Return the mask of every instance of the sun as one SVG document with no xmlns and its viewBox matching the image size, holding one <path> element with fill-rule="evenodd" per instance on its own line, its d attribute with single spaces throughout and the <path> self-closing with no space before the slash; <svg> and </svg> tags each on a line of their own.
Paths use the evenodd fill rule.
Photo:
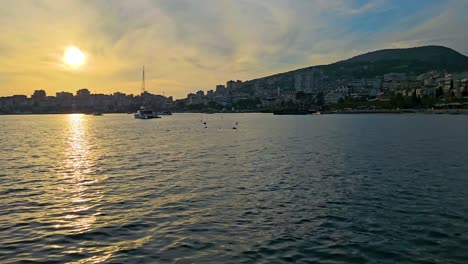
<svg viewBox="0 0 468 264">
<path fill-rule="evenodd" d="M 71 47 L 66 48 L 63 59 L 64 63 L 72 67 L 78 67 L 84 64 L 85 62 L 85 54 L 78 48 L 74 46 L 69 46 Z"/>
</svg>

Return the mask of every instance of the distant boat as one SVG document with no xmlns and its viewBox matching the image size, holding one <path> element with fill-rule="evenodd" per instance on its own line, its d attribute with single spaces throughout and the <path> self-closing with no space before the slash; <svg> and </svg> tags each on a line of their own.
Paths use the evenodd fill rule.
<svg viewBox="0 0 468 264">
<path fill-rule="evenodd" d="M 102 116 L 103 114 L 99 112 L 95 112 L 91 114 L 94 116 Z"/>
<path fill-rule="evenodd" d="M 151 119 L 160 118 L 154 111 L 147 109 L 146 108 L 142 106 L 137 112 L 137 113 L 134 114 L 134 118 L 137 119 Z"/>
<path fill-rule="evenodd" d="M 159 115 L 172 115 L 172 112 L 170 111 L 162 111 L 157 113 Z"/>
</svg>

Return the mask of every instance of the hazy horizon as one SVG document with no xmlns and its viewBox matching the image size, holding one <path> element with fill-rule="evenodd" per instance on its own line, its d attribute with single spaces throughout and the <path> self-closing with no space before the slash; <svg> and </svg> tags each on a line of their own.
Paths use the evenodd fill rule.
<svg viewBox="0 0 468 264">
<path fill-rule="evenodd" d="M 73 1 L 59 2 L 51 0 L 3 2 L 0 11 L 0 53 L 3 62 L 0 66 L 0 96 L 19 94 L 31 95 L 35 89 L 44 89 L 49 96 L 61 91 L 75 92 L 82 88 L 87 88 L 93 93 L 110 93 L 118 91 L 135 94 L 140 92 L 142 65 L 146 65 L 147 92 L 181 98 L 192 92 L 211 89 L 232 79 L 251 79 L 308 66 L 330 63 L 370 51 L 388 48 L 401 48 L 428 45 L 443 45 L 468 55 L 468 33 L 464 31 L 465 14 L 468 10 L 468 2 L 459 0 L 443 1 L 413 1 L 409 2 L 381 0 L 371 1 L 357 0 L 353 1 L 337 0 L 297 1 L 291 2 L 278 0 L 259 3 L 252 0 L 236 1 L 151 1 L 147 0 L 131 1 Z M 71 67 L 64 62 L 64 50 L 70 46 L 75 46 L 83 52 L 85 59 L 83 65 Z"/>
</svg>

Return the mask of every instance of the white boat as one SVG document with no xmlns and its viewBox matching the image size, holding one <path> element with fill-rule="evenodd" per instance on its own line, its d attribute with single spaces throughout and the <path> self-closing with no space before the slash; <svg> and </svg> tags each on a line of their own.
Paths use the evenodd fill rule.
<svg viewBox="0 0 468 264">
<path fill-rule="evenodd" d="M 134 118 L 137 119 L 149 119 L 160 118 L 154 111 L 147 109 L 146 108 L 142 106 L 137 112 L 137 113 L 134 114 Z"/>
<path fill-rule="evenodd" d="M 149 119 L 160 118 L 157 113 L 150 109 L 147 109 L 143 106 L 141 106 L 139 110 L 134 114 L 134 118 L 137 119 Z M 142 85 L 142 96 L 145 92 L 145 69 L 143 65 Z"/>
</svg>

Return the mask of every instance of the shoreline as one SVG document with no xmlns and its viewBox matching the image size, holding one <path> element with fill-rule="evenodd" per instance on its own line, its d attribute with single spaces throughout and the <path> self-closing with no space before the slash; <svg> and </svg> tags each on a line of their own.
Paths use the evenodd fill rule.
<svg viewBox="0 0 468 264">
<path fill-rule="evenodd" d="M 461 115 L 468 115 L 468 109 L 408 109 L 402 109 L 398 110 L 345 110 L 323 111 L 320 112 L 320 115 L 327 115 L 331 114 L 335 115 L 344 114 L 438 114 Z M 25 115 L 65 115 L 76 114 L 91 115 L 87 113 L 68 112 L 63 113 L 0 113 L 0 116 Z M 214 114 L 237 114 L 256 113 L 260 113 L 273 114 L 269 112 L 255 111 L 240 111 L 238 112 L 216 112 L 212 113 L 198 112 L 174 112 L 174 114 Z M 106 112 L 102 114 L 129 114 L 122 112 Z M 306 114 L 309 115 L 318 115 L 316 114 Z"/>
</svg>

